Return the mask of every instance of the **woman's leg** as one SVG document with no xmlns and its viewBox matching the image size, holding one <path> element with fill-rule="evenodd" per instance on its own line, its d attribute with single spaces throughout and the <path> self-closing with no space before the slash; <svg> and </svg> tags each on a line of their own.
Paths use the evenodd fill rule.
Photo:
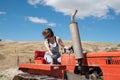
<svg viewBox="0 0 120 80">
<path fill-rule="evenodd" d="M 61 63 L 61 56 L 59 52 L 55 54 L 57 55 L 56 61 L 57 63 Z"/>
<path fill-rule="evenodd" d="M 57 62 L 60 63 L 61 63 L 61 57 L 59 57 L 58 59 L 57 57 Z"/>
<path fill-rule="evenodd" d="M 47 62 L 47 63 L 52 64 L 53 64 L 53 59 L 50 54 L 46 52 L 44 58 Z"/>
</svg>

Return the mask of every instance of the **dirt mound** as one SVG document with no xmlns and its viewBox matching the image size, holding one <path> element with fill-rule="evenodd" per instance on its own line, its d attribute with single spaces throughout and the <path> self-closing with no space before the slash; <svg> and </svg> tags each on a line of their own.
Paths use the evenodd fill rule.
<svg viewBox="0 0 120 80">
<path fill-rule="evenodd" d="M 14 76 L 18 74 L 23 73 L 17 69 L 19 68 L 10 68 L 6 70 L 0 72 L 0 80 L 13 80 Z"/>
</svg>

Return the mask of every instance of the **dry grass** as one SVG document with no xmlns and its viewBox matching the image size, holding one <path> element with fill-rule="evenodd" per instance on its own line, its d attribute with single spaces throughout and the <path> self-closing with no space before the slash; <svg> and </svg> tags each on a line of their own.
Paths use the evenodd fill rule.
<svg viewBox="0 0 120 80">
<path fill-rule="evenodd" d="M 0 71 L 10 68 L 17 66 L 17 59 L 19 55 L 20 62 L 22 63 L 24 63 L 22 62 L 27 63 L 29 58 L 33 59 L 34 55 L 34 51 L 37 50 L 45 50 L 44 43 L 42 42 L 2 42 L 1 40 L 0 45 Z M 82 44 L 83 50 L 91 52 L 89 51 L 105 51 L 116 50 L 120 50 L 120 44 L 114 43 L 104 43 L 88 42 L 82 42 Z M 64 42 L 66 46 L 70 46 L 73 44 L 69 41 L 64 41 Z"/>
</svg>

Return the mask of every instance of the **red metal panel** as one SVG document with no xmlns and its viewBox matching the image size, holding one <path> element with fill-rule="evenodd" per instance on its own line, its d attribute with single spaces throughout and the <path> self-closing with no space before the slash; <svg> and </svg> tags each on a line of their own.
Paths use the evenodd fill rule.
<svg viewBox="0 0 120 80">
<path fill-rule="evenodd" d="M 63 65 L 56 65 L 44 64 L 19 64 L 19 68 L 24 68 L 35 69 L 48 70 L 52 70 L 58 67 L 59 69 L 63 69 L 67 68 Z"/>
<path fill-rule="evenodd" d="M 118 56 L 116 57 L 120 56 L 120 51 L 114 51 L 116 52 L 112 51 L 110 52 L 92 52 L 85 54 L 87 58 L 88 57 L 102 57 L 115 56 L 113 57 Z"/>
<path fill-rule="evenodd" d="M 19 64 L 19 67 L 22 68 L 28 68 L 37 69 L 50 70 L 51 70 L 51 66 L 46 64 Z"/>
<path fill-rule="evenodd" d="M 57 65 L 43 64 L 19 64 L 19 69 L 23 71 L 24 72 L 25 72 L 29 73 L 34 74 L 47 75 L 59 78 L 63 78 L 63 70 L 66 70 L 66 66 L 61 65 Z"/>
<path fill-rule="evenodd" d="M 120 80 L 120 68 L 119 70 L 120 66 L 120 65 L 116 65 L 112 64 L 112 65 L 101 66 L 101 68 L 103 72 L 103 76 L 104 80 Z"/>
<path fill-rule="evenodd" d="M 120 66 L 120 52 L 119 51 L 117 52 L 98 52 L 96 53 L 94 52 L 86 54 L 86 58 L 85 57 L 84 62 L 86 60 L 86 65 L 89 66 L 95 66 L 100 67 L 101 71 L 102 69 L 103 75 L 103 79 L 106 80 L 120 80 L 120 68 L 119 70 Z"/>
</svg>

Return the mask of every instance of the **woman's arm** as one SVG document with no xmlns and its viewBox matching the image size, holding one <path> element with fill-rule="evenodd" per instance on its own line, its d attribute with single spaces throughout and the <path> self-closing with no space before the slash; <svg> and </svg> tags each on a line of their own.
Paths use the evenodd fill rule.
<svg viewBox="0 0 120 80">
<path fill-rule="evenodd" d="M 61 40 L 58 36 L 58 41 L 59 45 L 63 48 L 67 49 L 69 48 L 65 46 L 62 40 L 62 38 Z"/>
</svg>

